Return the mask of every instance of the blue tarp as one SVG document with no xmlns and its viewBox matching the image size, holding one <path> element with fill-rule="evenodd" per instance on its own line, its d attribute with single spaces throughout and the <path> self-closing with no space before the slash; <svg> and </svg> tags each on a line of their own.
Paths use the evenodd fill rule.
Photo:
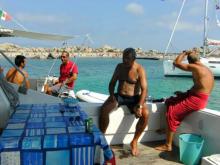
<svg viewBox="0 0 220 165">
<path fill-rule="evenodd" d="M 37 104 L 19 105 L 8 121 L 7 127 L 3 132 L 0 139 L 1 155 L 1 164 L 17 164 L 26 165 L 30 164 L 35 165 L 67 165 L 90 164 L 94 164 L 95 148 L 98 144 L 103 151 L 105 160 L 110 160 L 113 156 L 112 151 L 108 145 L 104 136 L 94 124 L 92 128 L 92 133 L 86 133 L 85 128 L 85 121 L 88 117 L 78 104 L 73 104 L 71 105 L 69 101 L 64 104 Z"/>
</svg>

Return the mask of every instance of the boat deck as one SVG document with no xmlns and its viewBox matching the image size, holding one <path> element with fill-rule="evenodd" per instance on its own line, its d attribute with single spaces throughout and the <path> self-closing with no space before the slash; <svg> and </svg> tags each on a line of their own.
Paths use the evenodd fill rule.
<svg viewBox="0 0 220 165">
<path fill-rule="evenodd" d="M 145 165 L 149 164 L 154 165 L 159 165 L 163 164 L 164 165 L 178 165 L 182 164 L 179 160 L 179 148 L 175 147 L 174 147 L 172 152 L 163 152 L 155 150 L 154 147 L 164 143 L 164 141 L 156 141 L 158 142 L 153 142 L 141 143 L 140 142 L 138 146 L 140 151 L 140 155 L 136 157 L 134 157 L 131 155 L 130 148 L 129 144 L 123 145 L 113 145 L 111 146 L 115 154 L 116 160 L 116 164 L 123 165 Z"/>
</svg>

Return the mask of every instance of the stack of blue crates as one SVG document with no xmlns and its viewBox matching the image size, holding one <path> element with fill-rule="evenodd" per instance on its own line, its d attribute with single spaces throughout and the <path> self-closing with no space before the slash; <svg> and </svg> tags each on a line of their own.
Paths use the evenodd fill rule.
<svg viewBox="0 0 220 165">
<path fill-rule="evenodd" d="M 105 139 L 102 133 L 93 125 L 93 133 L 85 133 L 85 127 L 84 120 L 88 118 L 87 114 L 82 110 L 78 104 L 68 106 L 68 104 L 38 104 L 24 105 L 24 104 L 18 106 L 8 121 L 7 127 L 3 132 L 0 139 L 1 155 L 1 164 L 4 165 L 43 165 L 67 165 L 90 164 L 94 164 L 95 146 L 98 145 L 103 149 L 105 159 L 107 160 L 112 158 L 112 152 Z"/>
</svg>

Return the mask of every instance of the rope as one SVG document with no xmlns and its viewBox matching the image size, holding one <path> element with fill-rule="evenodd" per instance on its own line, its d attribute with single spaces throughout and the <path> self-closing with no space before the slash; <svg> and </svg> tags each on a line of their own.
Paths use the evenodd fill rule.
<svg viewBox="0 0 220 165">
<path fill-rule="evenodd" d="M 57 59 L 56 57 L 50 68 L 48 72 L 48 74 L 45 79 L 44 83 L 41 89 L 41 92 L 44 92 L 44 87 L 47 83 L 49 76 L 50 78 L 50 74 L 52 70 L 52 69 L 54 66 L 59 56 L 57 56 Z"/>
<path fill-rule="evenodd" d="M 167 52 L 170 46 L 174 33 L 177 25 L 179 21 L 179 19 L 182 13 L 183 8 L 185 4 L 185 1 L 187 0 L 183 0 L 179 13 L 176 21 L 173 29 L 169 40 L 166 48 L 165 51 L 165 52 L 163 57 L 164 59 L 167 54 Z"/>
<path fill-rule="evenodd" d="M 23 30 L 28 31 L 28 29 L 26 28 L 14 18 L 12 16 L 12 21 L 23 29 Z"/>
</svg>

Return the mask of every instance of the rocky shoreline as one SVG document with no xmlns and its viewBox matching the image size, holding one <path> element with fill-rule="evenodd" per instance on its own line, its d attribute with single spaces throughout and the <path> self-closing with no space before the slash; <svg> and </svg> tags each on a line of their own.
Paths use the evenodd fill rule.
<svg viewBox="0 0 220 165">
<path fill-rule="evenodd" d="M 4 52 L 8 57 L 13 58 L 17 55 L 24 55 L 28 58 L 37 59 L 51 59 L 60 57 L 62 51 L 65 50 L 69 52 L 71 57 L 103 57 L 116 58 L 120 57 L 121 59 L 123 49 L 116 48 L 112 48 L 111 46 L 106 45 L 100 48 L 83 47 L 77 46 L 72 46 L 56 48 L 52 48 L 34 47 L 24 47 L 10 43 L 2 43 L 4 44 L 0 44 L 0 50 Z M 163 57 L 164 53 L 156 50 L 151 50 L 145 51 L 140 48 L 135 48 L 139 59 L 163 59 Z M 212 53 L 212 56 L 216 57 L 220 57 L 220 49 L 218 49 Z M 172 59 L 176 57 L 177 53 L 170 53 L 169 55 L 169 59 Z M 211 52 L 211 49 L 207 51 Z"/>
<path fill-rule="evenodd" d="M 61 52 L 64 50 L 66 50 L 70 53 L 71 57 L 76 57 L 74 56 L 81 57 L 109 57 L 114 58 L 121 57 L 122 53 L 122 49 L 113 48 L 109 46 L 106 45 L 101 48 L 82 47 L 78 46 L 72 46 L 57 48 L 45 48 L 41 47 L 33 48 L 35 47 L 30 48 L 24 47 L 10 43 L 3 43 L 5 44 L 0 44 L 0 50 L 1 50 L 9 57 L 13 58 L 17 55 L 23 54 L 24 55 L 28 58 L 37 59 L 51 59 L 59 57 Z M 163 53 L 155 50 L 144 51 L 140 48 L 136 48 L 136 51 L 138 55 L 138 57 L 142 58 L 157 59 L 162 59 L 163 57 Z"/>
</svg>

